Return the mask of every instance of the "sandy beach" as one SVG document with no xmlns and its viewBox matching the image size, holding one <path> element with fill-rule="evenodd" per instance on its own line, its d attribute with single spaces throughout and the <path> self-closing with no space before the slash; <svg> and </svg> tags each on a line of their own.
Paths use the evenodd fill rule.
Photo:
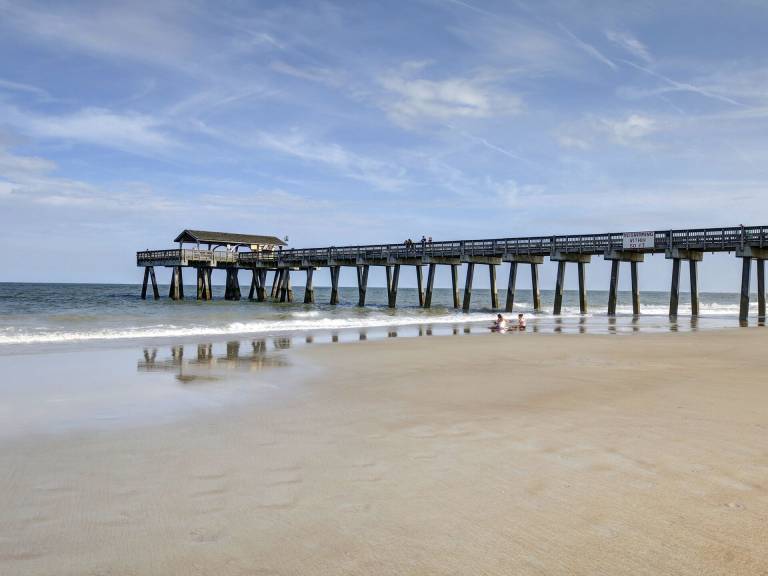
<svg viewBox="0 0 768 576">
<path fill-rule="evenodd" d="M 491 336 L 414 338 L 309 347 L 285 353 L 298 370 L 286 371 L 286 393 L 189 415 L 157 425 L 12 436 L 0 440 L 0 573 L 10 575 L 331 574 L 768 574 L 768 390 L 765 360 L 768 331 L 756 329 L 694 333 L 611 336 L 526 334 Z M 267 371 L 279 384 L 280 367 Z"/>
</svg>

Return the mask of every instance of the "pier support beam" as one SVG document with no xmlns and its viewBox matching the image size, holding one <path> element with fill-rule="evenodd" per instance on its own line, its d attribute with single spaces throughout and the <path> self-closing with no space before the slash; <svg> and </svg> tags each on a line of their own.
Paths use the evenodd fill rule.
<svg viewBox="0 0 768 576">
<path fill-rule="evenodd" d="M 539 264 L 531 263 L 531 275 L 532 293 L 533 305 L 534 311 L 541 311 L 541 295 L 539 281 Z"/>
<path fill-rule="evenodd" d="M 262 302 L 266 301 L 266 283 L 268 271 L 263 269 L 261 269 L 256 272 L 258 272 L 259 284 L 256 293 L 257 301 Z"/>
<path fill-rule="evenodd" d="M 182 267 L 180 266 L 173 266 L 172 275 L 169 290 L 169 297 L 173 300 L 182 300 L 184 297 Z"/>
<path fill-rule="evenodd" d="M 567 262 L 576 262 L 579 266 L 579 274 L 580 308 L 583 314 L 586 310 L 586 288 L 584 284 L 585 274 L 584 266 L 591 261 L 591 255 L 575 252 L 563 252 L 557 251 L 550 256 L 550 260 L 558 262 L 558 268 L 555 295 L 554 308 L 554 314 L 557 315 L 561 314 L 564 289 L 565 269 Z"/>
<path fill-rule="evenodd" d="M 620 262 L 629 262 L 631 266 L 632 298 L 633 313 L 636 317 L 640 312 L 638 278 L 638 263 L 644 262 L 644 254 L 640 252 L 625 251 L 617 250 L 610 250 L 605 253 L 605 259 L 612 262 L 611 279 L 609 294 L 608 316 L 616 316 L 616 308 L 618 301 L 618 282 L 620 274 Z"/>
<path fill-rule="evenodd" d="M 397 292 L 399 280 L 400 268 L 400 264 L 396 264 L 386 267 L 387 271 L 388 301 L 388 305 L 391 309 L 396 307 Z"/>
<path fill-rule="evenodd" d="M 586 278 L 586 265 L 584 262 L 580 262 L 577 264 L 578 266 L 579 296 L 580 314 L 586 314 L 588 305 L 587 299 Z"/>
<path fill-rule="evenodd" d="M 331 286 L 330 305 L 337 305 L 339 302 L 339 286 L 338 286 L 340 270 L 340 266 L 330 266 L 331 282 Z"/>
<path fill-rule="evenodd" d="M 766 317 L 766 301 L 765 278 L 765 261 L 762 259 L 757 259 L 757 277 L 758 299 L 758 320 L 764 321 Z"/>
<path fill-rule="evenodd" d="M 239 283 L 238 270 L 237 268 L 227 268 L 226 271 L 225 300 L 239 301 L 241 298 L 241 292 Z"/>
<path fill-rule="evenodd" d="M 492 309 L 499 309 L 499 302 L 497 286 L 496 279 L 496 265 L 492 264 L 489 264 L 489 277 L 490 283 L 491 301 L 491 305 Z"/>
<path fill-rule="evenodd" d="M 252 273 L 252 278 L 248 298 L 251 301 L 255 300 L 258 294 L 260 286 L 260 279 L 259 270 L 253 268 Z"/>
<path fill-rule="evenodd" d="M 434 280 L 436 269 L 436 264 L 430 263 L 428 268 L 426 290 L 424 301 L 424 308 L 431 308 L 432 297 L 434 286 Z"/>
<path fill-rule="evenodd" d="M 633 316 L 640 316 L 640 303 L 639 284 L 638 261 L 633 261 L 630 263 L 631 267 L 632 300 L 633 312 Z"/>
<path fill-rule="evenodd" d="M 467 263 L 467 270 L 466 274 L 464 295 L 463 302 L 463 311 L 468 312 L 470 308 L 472 288 L 474 269 L 475 264 L 472 262 Z"/>
<path fill-rule="evenodd" d="M 681 261 L 685 260 L 689 261 L 691 268 L 691 297 L 692 315 L 698 315 L 698 282 L 696 265 L 693 263 L 702 261 L 703 257 L 703 252 L 699 250 L 695 250 L 680 248 L 673 248 L 666 251 L 665 258 L 673 260 L 673 265 L 670 295 L 670 303 L 669 316 L 674 317 L 678 316 L 680 285 L 680 275 Z"/>
<path fill-rule="evenodd" d="M 611 271 L 609 289 L 608 312 L 608 316 L 615 316 L 616 312 L 618 296 L 618 285 L 620 269 L 620 260 L 616 259 L 611 261 Z"/>
<path fill-rule="evenodd" d="M 424 307 L 424 299 L 425 297 L 423 287 L 423 273 L 421 264 L 415 266 L 416 270 L 417 286 L 419 305 L 420 307 Z"/>
<path fill-rule="evenodd" d="M 505 312 L 511 312 L 513 311 L 515 295 L 515 289 L 517 273 L 517 269 L 518 263 L 513 261 L 514 262 L 510 262 L 510 267 L 506 298 L 505 307 Z"/>
<path fill-rule="evenodd" d="M 313 282 L 313 278 L 314 268 L 311 267 L 306 269 L 306 280 L 304 298 L 304 304 L 310 304 L 315 302 L 315 296 Z"/>
<path fill-rule="evenodd" d="M 566 261 L 559 261 L 558 265 L 554 298 L 554 307 L 553 314 L 557 316 L 561 314 L 563 296 Z"/>
<path fill-rule="evenodd" d="M 453 308 L 459 308 L 459 296 L 458 273 L 458 265 L 454 264 L 451 264 L 451 273 L 453 297 Z"/>
<path fill-rule="evenodd" d="M 697 260 L 689 260 L 690 293 L 691 307 L 691 312 L 692 316 L 699 316 L 699 301 L 698 278 Z"/>
<path fill-rule="evenodd" d="M 211 267 L 202 266 L 197 268 L 197 299 L 206 301 L 208 300 L 212 300 L 212 296 L 210 279 L 211 275 Z"/>
<path fill-rule="evenodd" d="M 277 292 L 279 288 L 279 284 L 280 270 L 276 269 L 274 273 L 271 288 L 270 294 L 270 298 L 274 299 L 277 295 Z"/>
<path fill-rule="evenodd" d="M 678 315 L 679 299 L 680 268 L 680 258 L 673 258 L 673 264 L 670 297 L 669 317 L 675 317 Z"/>
<path fill-rule="evenodd" d="M 747 322 L 749 312 L 750 294 L 751 266 L 751 258 L 747 257 L 742 257 L 742 276 L 740 296 L 740 305 L 739 320 L 743 323 Z"/>
<path fill-rule="evenodd" d="M 147 288 L 148 286 L 148 281 L 152 280 L 151 281 L 153 292 L 153 296 L 156 301 L 160 297 L 154 269 L 154 266 L 146 266 L 145 269 L 143 282 L 141 296 L 142 299 L 146 299 Z"/>
<path fill-rule="evenodd" d="M 290 273 L 290 269 L 283 270 L 281 286 L 280 287 L 280 302 L 293 302 L 293 292 L 291 282 Z"/>
<path fill-rule="evenodd" d="M 369 265 L 362 265 L 356 267 L 357 274 L 358 290 L 359 295 L 358 306 L 361 307 L 365 306 L 367 291 L 367 287 L 369 271 Z"/>
</svg>

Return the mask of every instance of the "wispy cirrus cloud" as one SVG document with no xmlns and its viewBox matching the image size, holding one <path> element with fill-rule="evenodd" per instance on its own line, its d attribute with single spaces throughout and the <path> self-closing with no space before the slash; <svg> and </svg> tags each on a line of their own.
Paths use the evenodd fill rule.
<svg viewBox="0 0 768 576">
<path fill-rule="evenodd" d="M 517 95 L 506 91 L 494 85 L 494 80 L 482 77 L 453 77 L 438 79 L 429 78 L 423 74 L 429 66 L 429 62 L 407 62 L 397 70 L 385 74 L 378 80 L 387 93 L 380 104 L 395 122 L 407 127 L 424 122 L 463 118 L 478 119 L 502 116 L 518 113 L 523 108 L 522 99 Z"/>
<path fill-rule="evenodd" d="M 621 32 L 613 30 L 608 30 L 605 33 L 607 39 L 645 63 L 651 63 L 653 59 L 647 47 L 630 33 L 626 32 Z"/>
</svg>

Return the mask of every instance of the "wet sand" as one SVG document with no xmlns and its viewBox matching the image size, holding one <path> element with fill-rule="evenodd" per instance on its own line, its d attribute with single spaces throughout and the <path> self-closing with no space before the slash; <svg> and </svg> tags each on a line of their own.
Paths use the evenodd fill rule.
<svg viewBox="0 0 768 576">
<path fill-rule="evenodd" d="M 0 439 L 0 573 L 17 575 L 168 574 L 768 574 L 768 386 L 766 356 L 768 329 L 731 331 L 613 336 L 518 334 L 456 338 L 420 338 L 309 347 L 287 352 L 289 362 L 314 367 L 301 378 L 280 384 L 280 368 L 252 375 L 256 380 L 266 375 L 286 391 L 261 401 L 243 401 L 153 425 L 10 436 Z"/>
</svg>

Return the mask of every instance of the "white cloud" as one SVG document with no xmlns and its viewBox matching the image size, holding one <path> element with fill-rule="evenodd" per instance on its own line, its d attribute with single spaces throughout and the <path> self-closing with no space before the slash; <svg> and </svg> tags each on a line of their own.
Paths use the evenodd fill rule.
<svg viewBox="0 0 768 576">
<path fill-rule="evenodd" d="M 661 125 L 657 119 L 641 114 L 629 114 L 629 115 L 617 118 L 599 117 L 591 116 L 579 121 L 563 127 L 556 136 L 559 145 L 563 147 L 585 151 L 591 149 L 595 144 L 607 141 L 626 146 L 647 146 L 646 138 L 661 129 Z"/>
<path fill-rule="evenodd" d="M 92 144 L 109 148 L 113 148 L 140 154 L 146 154 L 173 147 L 176 143 L 162 131 L 162 122 L 154 117 L 137 113 L 129 113 L 119 114 L 102 108 L 87 108 L 69 114 L 55 115 L 44 115 L 21 110 L 17 108 L 0 104 L 5 123 L 16 128 L 19 132 L 38 138 Z"/>
<path fill-rule="evenodd" d="M 652 58 L 646 46 L 636 38 L 627 32 L 621 32 L 609 30 L 605 32 L 607 38 L 634 56 L 646 63 L 652 63 Z"/>
<path fill-rule="evenodd" d="M 439 120 L 443 121 L 461 118 L 486 118 L 517 113 L 522 109 L 522 102 L 519 96 L 495 89 L 488 80 L 480 78 L 451 78 L 436 80 L 412 76 L 424 67 L 424 63 L 406 63 L 399 71 L 386 74 L 380 78 L 380 84 L 389 92 L 382 101 L 382 106 L 394 121 L 405 126 L 411 126 L 421 122 Z"/>
<path fill-rule="evenodd" d="M 323 164 L 332 167 L 346 177 L 365 182 L 383 190 L 393 190 L 401 188 L 406 182 L 406 174 L 404 169 L 387 162 L 377 160 L 351 152 L 338 144 L 311 140 L 298 130 L 293 130 L 285 134 L 281 134 L 263 132 L 258 135 L 256 145 L 307 161 Z"/>
</svg>

